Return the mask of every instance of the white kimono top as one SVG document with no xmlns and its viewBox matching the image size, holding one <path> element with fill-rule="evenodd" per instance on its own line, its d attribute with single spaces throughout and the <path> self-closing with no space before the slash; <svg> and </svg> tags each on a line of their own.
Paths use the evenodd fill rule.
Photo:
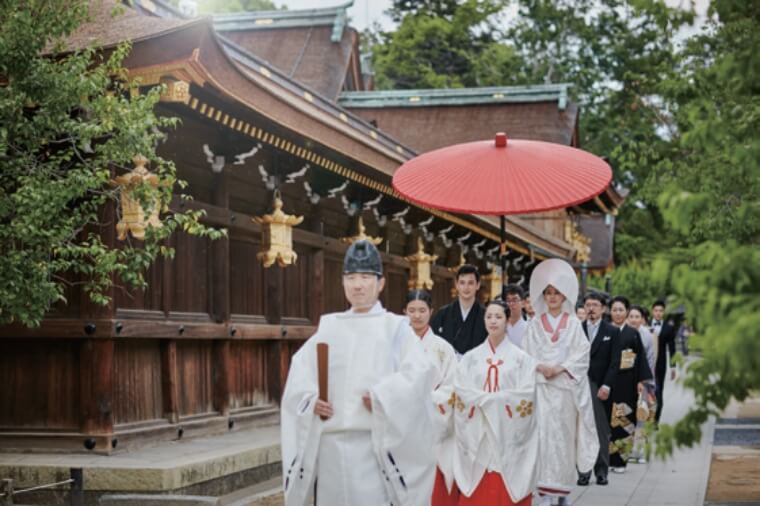
<svg viewBox="0 0 760 506">
<path fill-rule="evenodd" d="M 452 462 L 453 477 L 462 493 L 467 496 L 471 496 L 487 471 L 499 472 L 514 503 L 533 492 L 539 444 L 535 412 L 535 361 L 520 349 L 505 338 L 497 349 L 493 349 L 489 339 L 464 355 L 457 368 L 453 391 L 446 405 L 439 406 L 439 413 L 453 413 L 455 428 L 455 445 Z M 442 469 L 448 485 L 449 481 L 446 470 Z"/>
<path fill-rule="evenodd" d="M 433 368 L 405 317 L 386 312 L 378 302 L 369 313 L 335 313 L 322 316 L 317 331 L 293 357 L 281 404 L 281 432 L 284 494 L 286 506 L 301 506 L 309 504 L 319 469 L 325 471 L 339 466 L 343 475 L 337 484 L 329 484 L 337 493 L 324 499 L 329 503 L 354 502 L 373 506 L 391 503 L 400 506 L 421 506 L 429 504 L 435 473 L 433 452 L 432 403 L 430 398 L 433 387 Z M 318 398 L 318 383 L 316 343 L 326 342 L 329 347 L 328 401 L 333 405 L 334 415 L 324 422 L 314 413 L 314 404 Z M 339 448 L 340 462 L 327 462 L 324 454 L 319 456 L 321 439 L 327 448 Z M 364 408 L 361 397 L 369 391 L 372 402 L 372 412 Z M 366 463 L 375 460 L 378 465 L 372 472 L 378 476 L 368 476 Z M 365 437 L 366 441 L 359 445 L 354 442 L 356 437 Z"/>
<path fill-rule="evenodd" d="M 577 480 L 577 471 L 586 472 L 591 470 L 598 456 L 599 444 L 594 418 L 590 387 L 587 376 L 590 358 L 590 344 L 584 333 L 580 322 L 574 314 L 564 313 L 556 319 L 545 313 L 529 321 L 523 349 L 539 363 L 563 366 L 566 371 L 548 381 L 541 373 L 537 374 L 537 410 L 540 439 L 538 491 L 548 495 L 567 495 Z"/>
</svg>

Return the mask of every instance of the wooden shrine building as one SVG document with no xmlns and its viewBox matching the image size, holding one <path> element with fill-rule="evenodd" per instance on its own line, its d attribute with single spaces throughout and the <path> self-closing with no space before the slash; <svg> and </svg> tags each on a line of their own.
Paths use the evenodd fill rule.
<svg viewBox="0 0 760 506">
<path fill-rule="evenodd" d="M 200 434 L 215 434 L 278 421 L 278 403 L 292 354 L 314 330 L 321 314 L 346 309 L 340 280 L 343 254 L 352 238 L 364 234 L 378 239 L 388 279 L 382 301 L 391 311 L 400 311 L 408 286 L 431 282 L 436 307 L 450 301 L 453 272 L 463 257 L 489 274 L 498 257 L 498 221 L 488 218 L 420 208 L 399 197 L 390 186 L 394 169 L 417 153 L 436 146 L 469 140 L 465 134 L 491 138 L 494 131 L 543 124 L 514 137 L 550 138 L 573 146 L 577 139 L 577 107 L 568 101 L 562 87 L 486 90 L 496 105 L 446 103 L 464 98 L 451 92 L 432 106 L 440 116 L 438 128 L 466 109 L 477 110 L 481 130 L 440 131 L 423 125 L 419 107 L 434 94 L 420 91 L 417 103 L 409 93 L 366 95 L 359 54 L 357 33 L 346 22 L 345 7 L 307 12 L 256 13 L 241 17 L 188 19 L 158 0 L 135 0 L 122 16 L 111 17 L 111 2 L 94 3 L 93 19 L 68 41 L 72 50 L 96 43 L 105 53 L 126 39 L 134 45 L 125 65 L 144 90 L 160 84 L 167 86 L 156 112 L 182 119 L 158 150 L 162 157 L 173 160 L 194 201 L 173 204 L 206 210 L 206 223 L 228 229 L 228 238 L 212 241 L 178 233 L 169 240 L 176 257 L 158 262 L 148 270 L 149 289 L 142 293 L 113 288 L 111 305 L 98 308 L 74 285 L 67 291 L 68 304 L 55 307 L 39 328 L 0 327 L 0 448 L 107 453 Z M 579 241 L 565 233 L 566 212 L 548 220 L 515 218 L 508 220 L 509 279 L 526 281 L 535 262 L 552 256 L 575 261 Z M 292 249 L 298 260 L 290 265 L 263 266 L 262 216 L 272 213 L 275 193 L 281 196 L 283 213 L 304 218 L 292 231 Z M 417 251 L 438 256 L 429 280 L 411 278 Z M 604 196 L 571 212 L 613 212 L 617 203 Z M 110 244 L 119 245 L 114 223 L 103 235 Z M 484 298 L 501 279 L 483 282 Z"/>
</svg>

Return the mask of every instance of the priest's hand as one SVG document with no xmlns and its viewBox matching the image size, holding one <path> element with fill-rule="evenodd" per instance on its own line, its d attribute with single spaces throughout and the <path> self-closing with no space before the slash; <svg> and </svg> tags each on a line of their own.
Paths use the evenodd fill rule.
<svg viewBox="0 0 760 506">
<path fill-rule="evenodd" d="M 372 401 L 370 396 L 368 392 L 362 396 L 362 401 L 364 405 L 365 408 L 370 412 L 372 412 Z"/>
<path fill-rule="evenodd" d="M 610 389 L 605 386 L 603 386 L 598 389 L 597 396 L 600 400 L 605 401 L 609 398 Z"/>
<path fill-rule="evenodd" d="M 318 399 L 315 404 L 314 411 L 315 414 L 326 419 L 331 418 L 334 414 L 332 405 L 330 402 L 321 400 Z"/>
</svg>

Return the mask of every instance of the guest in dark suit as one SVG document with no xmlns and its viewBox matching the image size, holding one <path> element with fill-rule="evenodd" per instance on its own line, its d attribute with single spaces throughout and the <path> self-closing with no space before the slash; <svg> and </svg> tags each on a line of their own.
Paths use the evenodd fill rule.
<svg viewBox="0 0 760 506">
<path fill-rule="evenodd" d="M 430 323 L 433 332 L 442 337 L 452 345 L 458 354 L 462 355 L 471 349 L 481 344 L 487 336 L 484 317 L 485 311 L 483 307 L 477 300 L 477 296 L 480 286 L 480 275 L 476 266 L 465 264 L 458 269 L 456 277 L 457 299 L 453 302 L 440 308 L 433 317 Z"/>
<path fill-rule="evenodd" d="M 657 405 L 655 420 L 659 423 L 660 418 L 663 406 L 663 393 L 666 375 L 669 362 L 671 369 L 671 380 L 674 380 L 676 371 L 673 361 L 673 357 L 675 353 L 675 348 L 676 328 L 672 323 L 664 320 L 666 308 L 664 300 L 657 300 L 652 306 L 652 320 L 650 323 L 650 329 L 656 341 L 656 351 L 655 374 Z"/>
<path fill-rule="evenodd" d="M 597 485 L 607 485 L 608 481 L 611 407 L 609 398 L 612 387 L 615 383 L 620 364 L 621 352 L 619 342 L 619 331 L 612 325 L 602 319 L 606 304 L 605 298 L 600 294 L 591 291 L 584 299 L 584 304 L 587 314 L 586 320 L 582 325 L 584 331 L 591 342 L 590 355 L 589 375 L 594 412 L 600 447 L 599 454 L 594 469 Z M 578 485 L 587 486 L 590 480 L 590 473 L 579 474 Z"/>
</svg>

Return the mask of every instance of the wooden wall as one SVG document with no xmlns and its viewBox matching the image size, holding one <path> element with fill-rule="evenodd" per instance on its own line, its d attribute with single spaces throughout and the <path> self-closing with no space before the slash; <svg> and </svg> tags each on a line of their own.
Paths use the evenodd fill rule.
<svg viewBox="0 0 760 506">
<path fill-rule="evenodd" d="M 161 149 L 164 157 L 174 160 L 196 199 L 186 207 L 206 210 L 206 224 L 227 228 L 229 237 L 215 241 L 177 233 L 166 243 L 176 250 L 174 259 L 160 259 L 147 270 L 148 289 L 142 291 L 114 288 L 112 305 L 97 309 L 76 285 L 67 291 L 68 305 L 57 305 L 39 328 L 0 327 L 0 448 L 112 452 L 146 444 L 157 439 L 174 439 L 193 434 L 217 433 L 251 424 L 276 422 L 278 404 L 292 355 L 314 331 L 322 313 L 346 310 L 347 305 L 340 280 L 345 246 L 338 238 L 355 234 L 356 219 L 348 217 L 336 199 L 322 201 L 317 207 L 307 201 L 299 184 L 282 186 L 286 212 L 305 215 L 305 223 L 293 231 L 298 261 L 294 266 L 264 269 L 255 257 L 261 249 L 261 230 L 251 217 L 271 211 L 271 191 L 264 188 L 255 165 L 228 166 L 222 174 L 213 174 L 203 163 L 202 142 L 187 143 L 187 139 L 223 142 L 197 121 L 187 118 L 183 125 L 183 137 L 173 136 Z M 403 258 L 416 244 L 416 236 L 404 234 L 395 222 L 382 229 L 368 220 L 368 233 L 386 237 L 382 247 L 387 285 L 380 299 L 389 310 L 400 313 L 407 290 L 408 264 Z M 443 266 L 435 266 L 433 296 L 436 307 L 451 301 L 452 274 Z M 263 152 L 263 163 L 289 163 Z M 432 248 L 445 255 L 445 248 L 437 243 Z M 250 150 L 250 145 L 240 145 L 239 151 Z"/>
</svg>

